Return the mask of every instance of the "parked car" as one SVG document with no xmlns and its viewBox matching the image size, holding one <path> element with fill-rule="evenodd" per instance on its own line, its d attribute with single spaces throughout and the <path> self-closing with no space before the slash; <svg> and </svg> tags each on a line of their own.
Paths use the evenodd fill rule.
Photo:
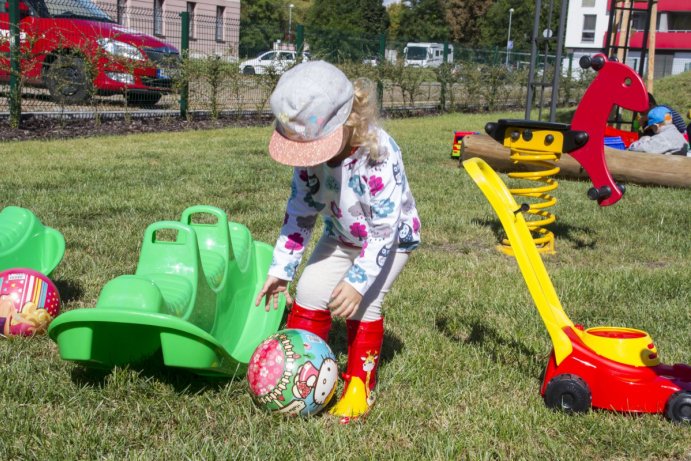
<svg viewBox="0 0 691 461">
<path fill-rule="evenodd" d="M 249 75 L 260 74 L 264 74 L 271 71 L 281 74 L 291 67 L 296 63 L 297 54 L 295 51 L 279 50 L 277 51 L 267 51 L 260 54 L 254 59 L 244 61 L 240 63 L 240 71 L 244 74 Z M 303 53 L 303 61 L 309 60 L 309 53 Z"/>
<path fill-rule="evenodd" d="M 61 103 L 72 104 L 84 103 L 94 94 L 110 95 L 123 93 L 131 104 L 152 105 L 159 101 L 162 95 L 171 91 L 174 76 L 179 65 L 179 52 L 175 47 L 152 36 L 119 25 L 100 8 L 90 0 L 20 0 L 20 41 L 22 74 L 27 85 L 46 87 L 54 101 Z M 9 80 L 9 24 L 8 3 L 0 1 L 0 80 Z"/>
<path fill-rule="evenodd" d="M 373 55 L 371 56 L 367 56 L 363 58 L 362 63 L 365 65 L 369 65 L 375 67 L 381 64 L 381 59 L 379 56 Z"/>
</svg>

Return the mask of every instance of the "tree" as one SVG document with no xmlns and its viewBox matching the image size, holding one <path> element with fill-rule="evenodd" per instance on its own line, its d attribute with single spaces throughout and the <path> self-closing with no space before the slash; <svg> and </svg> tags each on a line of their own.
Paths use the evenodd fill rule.
<svg viewBox="0 0 691 461">
<path fill-rule="evenodd" d="M 389 26 L 389 19 L 386 8 L 382 4 L 382 0 L 360 0 L 360 7 L 362 15 L 362 21 L 361 23 L 364 31 L 370 31 L 377 35 L 386 31 Z"/>
<path fill-rule="evenodd" d="M 342 59 L 359 59 L 365 56 L 377 53 L 380 34 L 385 32 L 388 26 L 388 17 L 382 4 L 382 0 L 320 0 L 313 3 L 307 13 L 306 24 L 307 22 L 306 40 L 309 44 L 312 54 L 334 61 Z"/>
<path fill-rule="evenodd" d="M 287 9 L 283 0 L 241 0 L 241 7 L 239 52 L 241 56 L 253 55 L 271 48 L 274 41 L 284 38 L 285 33 L 284 24 L 287 24 Z"/>
<path fill-rule="evenodd" d="M 480 39 L 480 34 L 479 23 L 494 1 L 490 0 L 448 0 L 444 2 L 445 20 L 449 28 L 450 35 L 449 39 L 454 42 L 461 43 L 478 44 Z"/>
<path fill-rule="evenodd" d="M 400 33 L 400 24 L 402 13 L 405 8 L 402 3 L 393 3 L 388 6 L 386 10 L 389 18 L 388 37 L 391 40 L 396 40 Z"/>
<path fill-rule="evenodd" d="M 399 36 L 412 40 L 423 41 L 444 41 L 450 38 L 449 27 L 446 22 L 445 17 L 445 12 L 442 0 L 408 0 L 406 6 L 402 12 L 400 20 L 400 31 Z"/>
<path fill-rule="evenodd" d="M 479 22 L 479 31 L 480 43 L 486 46 L 506 47 L 508 36 L 508 30 L 509 9 L 514 8 L 512 19 L 511 38 L 514 43 L 514 51 L 529 51 L 532 34 L 535 11 L 535 3 L 530 1 L 500 0 L 491 5 Z M 558 30 L 561 1 L 555 0 L 552 6 L 552 23 L 548 25 L 549 15 L 549 2 L 543 2 L 539 30 L 542 31 L 549 28 L 556 34 Z M 549 45 L 552 51 L 556 45 L 556 40 Z"/>
</svg>

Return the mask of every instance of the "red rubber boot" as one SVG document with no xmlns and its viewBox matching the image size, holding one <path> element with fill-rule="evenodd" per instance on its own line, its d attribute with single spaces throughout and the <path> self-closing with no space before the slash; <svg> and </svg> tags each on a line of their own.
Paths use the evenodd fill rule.
<svg viewBox="0 0 691 461">
<path fill-rule="evenodd" d="M 316 310 L 308 309 L 294 303 L 287 319 L 286 328 L 293 328 L 306 330 L 320 337 L 327 342 L 332 323 L 332 318 L 329 310 Z"/>
<path fill-rule="evenodd" d="M 372 322 L 364 322 L 351 320 L 347 320 L 348 355 L 347 371 L 344 376 L 345 382 L 344 390 L 340 400 L 330 411 L 331 414 L 340 418 L 340 422 L 346 424 L 352 420 L 363 416 L 367 413 L 375 401 L 374 390 L 376 383 L 376 374 L 379 362 L 384 333 L 383 318 Z"/>
</svg>

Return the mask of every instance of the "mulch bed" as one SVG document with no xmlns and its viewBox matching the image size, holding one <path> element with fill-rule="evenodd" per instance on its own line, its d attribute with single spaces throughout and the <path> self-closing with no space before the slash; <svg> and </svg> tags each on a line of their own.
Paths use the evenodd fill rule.
<svg viewBox="0 0 691 461">
<path fill-rule="evenodd" d="M 119 135 L 139 133 L 183 131 L 188 130 L 204 130 L 221 128 L 233 126 L 268 126 L 271 122 L 270 118 L 253 116 L 229 117 L 221 117 L 214 119 L 207 117 L 189 117 L 185 119 L 178 116 L 114 117 L 103 118 L 99 121 L 93 118 L 32 116 L 24 116 L 19 128 L 10 127 L 8 119 L 0 120 L 0 141 L 45 140 L 65 139 L 109 135 Z"/>
<path fill-rule="evenodd" d="M 157 132 L 167 132 L 191 130 L 204 130 L 228 127 L 269 126 L 274 119 L 268 114 L 258 114 L 224 115 L 214 119 L 206 113 L 192 114 L 185 119 L 177 115 L 158 115 L 133 113 L 128 116 L 121 114 L 102 114 L 98 120 L 91 114 L 71 114 L 67 115 L 24 114 L 19 128 L 11 127 L 7 117 L 0 118 L 0 141 L 45 140 L 68 139 L 73 138 Z M 416 108 L 388 110 L 381 114 L 383 118 L 404 118 L 438 114 L 435 108 Z"/>
</svg>

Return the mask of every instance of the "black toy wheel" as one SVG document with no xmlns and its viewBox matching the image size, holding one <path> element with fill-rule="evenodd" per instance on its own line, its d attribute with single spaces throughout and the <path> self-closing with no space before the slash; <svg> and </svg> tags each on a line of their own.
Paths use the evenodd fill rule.
<svg viewBox="0 0 691 461">
<path fill-rule="evenodd" d="M 92 83 L 87 71 L 85 61 L 80 57 L 72 55 L 58 55 L 46 68 L 44 76 L 46 85 L 54 102 L 65 104 L 79 104 L 87 102 L 92 97 Z"/>
<path fill-rule="evenodd" d="M 665 416 L 670 420 L 677 423 L 682 423 L 691 424 L 691 392 L 685 391 L 679 391 L 670 397 L 666 405 L 665 412 Z"/>
<path fill-rule="evenodd" d="M 255 75 L 256 73 L 254 67 L 250 66 L 247 66 L 243 68 L 243 74 L 248 75 Z"/>
<path fill-rule="evenodd" d="M 549 382 L 546 388 L 544 396 L 545 403 L 547 407 L 557 410 L 561 410 L 569 413 L 586 412 L 591 408 L 592 395 L 587 385 L 584 380 L 577 376 L 572 374 L 563 374 L 555 377 Z"/>
</svg>

